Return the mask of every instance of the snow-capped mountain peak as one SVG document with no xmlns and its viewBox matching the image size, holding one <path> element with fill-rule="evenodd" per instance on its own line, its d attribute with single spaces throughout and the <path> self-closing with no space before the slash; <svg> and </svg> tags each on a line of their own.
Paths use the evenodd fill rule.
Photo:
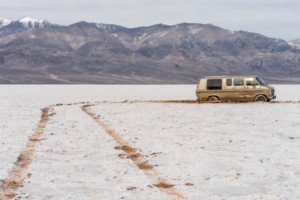
<svg viewBox="0 0 300 200">
<path fill-rule="evenodd" d="M 13 21 L 8 19 L 2 18 L 0 18 L 0 28 L 4 27 L 8 25 Z"/>
<path fill-rule="evenodd" d="M 47 25 L 51 25 L 50 24 L 49 22 L 45 20 L 41 20 L 28 17 L 24 17 L 24 18 L 19 19 L 17 22 L 21 24 L 25 27 L 28 28 L 43 28 Z"/>
<path fill-rule="evenodd" d="M 18 20 L 18 21 L 22 23 L 30 23 L 28 22 L 39 23 L 44 21 L 42 20 L 40 20 L 28 17 L 24 17 Z"/>
<path fill-rule="evenodd" d="M 30 17 L 23 17 L 23 18 L 16 20 L 11 20 L 3 18 L 0 18 L 0 29 L 2 30 L 6 29 L 17 30 L 36 29 L 41 28 L 57 27 L 60 25 L 53 24 L 46 20 L 35 19 Z"/>
</svg>

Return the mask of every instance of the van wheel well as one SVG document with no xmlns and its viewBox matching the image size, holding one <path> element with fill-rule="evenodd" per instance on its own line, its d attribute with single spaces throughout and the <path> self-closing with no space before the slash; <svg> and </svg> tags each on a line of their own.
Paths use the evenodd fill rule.
<svg viewBox="0 0 300 200">
<path fill-rule="evenodd" d="M 209 96 L 207 99 L 207 101 L 212 102 L 218 102 L 219 101 L 219 97 L 218 96 L 212 95 L 213 96 Z"/>
<path fill-rule="evenodd" d="M 255 102 L 267 102 L 268 100 L 267 96 L 263 94 L 258 94 L 260 95 L 256 95 L 255 100 Z"/>
</svg>

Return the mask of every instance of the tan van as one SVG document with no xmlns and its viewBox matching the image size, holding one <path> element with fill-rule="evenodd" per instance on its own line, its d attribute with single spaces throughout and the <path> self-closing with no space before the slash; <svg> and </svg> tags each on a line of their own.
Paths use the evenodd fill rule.
<svg viewBox="0 0 300 200">
<path fill-rule="evenodd" d="M 264 102 L 269 101 L 276 98 L 274 88 L 260 78 L 255 76 L 208 76 L 200 79 L 199 83 L 196 89 L 196 93 L 198 102 L 202 102 L 206 101 L 213 102 L 232 101 L 230 102 L 245 101 L 253 101 Z"/>
</svg>

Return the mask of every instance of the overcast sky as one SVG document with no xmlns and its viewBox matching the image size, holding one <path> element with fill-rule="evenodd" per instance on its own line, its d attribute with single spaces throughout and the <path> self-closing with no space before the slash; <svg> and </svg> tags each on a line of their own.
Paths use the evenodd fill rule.
<svg viewBox="0 0 300 200">
<path fill-rule="evenodd" d="M 117 0 L 25 0 L 0 0 L 0 17 L 16 20 L 25 16 L 41 19 L 46 19 L 53 23 L 68 25 L 75 22 L 82 21 L 105 23 L 111 23 L 131 27 L 152 25 L 157 23 L 174 24 L 183 22 L 206 23 L 210 23 L 231 30 L 245 30 L 260 33 L 271 37 L 280 38 L 287 40 L 292 40 L 300 37 L 300 0 Z"/>
</svg>

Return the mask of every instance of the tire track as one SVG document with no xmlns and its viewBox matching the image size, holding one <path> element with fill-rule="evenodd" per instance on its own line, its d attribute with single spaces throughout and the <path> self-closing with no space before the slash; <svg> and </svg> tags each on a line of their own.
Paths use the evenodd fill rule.
<svg viewBox="0 0 300 200">
<path fill-rule="evenodd" d="M 94 113 L 89 110 L 88 107 L 104 103 L 120 104 L 141 103 L 181 104 L 198 104 L 197 100 L 127 100 L 123 101 L 96 101 L 92 103 L 90 102 L 61 103 L 54 104 L 43 108 L 40 120 L 37 129 L 32 136 L 31 136 L 24 149 L 20 154 L 13 168 L 5 179 L 2 185 L 0 185 L 0 200 L 5 200 L 15 198 L 17 189 L 22 186 L 24 180 L 32 175 L 26 173 L 29 166 L 33 162 L 36 147 L 43 138 L 45 129 L 50 116 L 55 113 L 49 114 L 50 110 L 55 107 L 81 105 L 81 109 L 92 118 L 120 145 L 119 148 L 125 152 L 128 158 L 130 158 L 151 180 L 155 182 L 154 186 L 173 197 L 175 199 L 185 199 L 174 187 L 174 186 L 161 177 L 155 169 L 153 165 L 148 164 L 143 155 L 140 154 L 137 149 L 132 148 L 128 142 L 124 139 L 121 136 L 118 132 L 111 128 L 106 124 L 102 122 L 100 118 Z M 300 101 L 289 101 L 279 100 L 277 101 L 272 101 L 264 104 L 276 104 L 280 103 L 287 104 L 299 104 Z M 245 104 L 245 102 L 226 102 L 220 104 L 238 104 L 240 103 Z M 256 102 L 248 102 L 252 104 Z M 200 104 L 206 103 L 204 102 Z"/>
<path fill-rule="evenodd" d="M 149 164 L 147 160 L 144 159 L 145 156 L 141 154 L 138 150 L 132 147 L 129 142 L 124 139 L 116 130 L 112 128 L 107 124 L 102 121 L 98 115 L 92 112 L 89 108 L 90 107 L 94 105 L 84 105 L 82 106 L 81 107 L 82 111 L 84 112 L 97 122 L 106 132 L 108 134 L 117 142 L 119 146 L 116 148 L 123 150 L 126 154 L 127 158 L 130 158 L 137 167 L 141 170 L 154 182 L 153 186 L 157 187 L 160 190 L 168 195 L 172 198 L 176 200 L 182 200 L 186 198 L 180 193 L 180 192 L 176 190 L 175 185 L 171 184 L 156 171 L 153 165 Z"/>
<path fill-rule="evenodd" d="M 13 168 L 9 173 L 0 189 L 0 199 L 2 200 L 6 200 L 14 198 L 16 196 L 16 192 L 18 188 L 22 186 L 24 180 L 32 175 L 26 172 L 29 166 L 32 162 L 34 158 L 35 153 L 35 149 L 42 139 L 44 135 L 44 131 L 47 125 L 50 116 L 49 112 L 51 108 L 50 106 L 42 109 L 42 112 L 40 120 L 37 128 L 33 135 L 30 137 L 24 149 L 20 154 Z"/>
<path fill-rule="evenodd" d="M 95 105 L 104 103 L 117 104 L 124 104 L 143 103 L 149 103 L 168 104 L 222 104 L 220 105 L 227 104 L 257 104 L 259 103 L 257 102 L 233 102 L 223 101 L 217 102 L 211 103 L 213 102 L 209 102 L 203 101 L 205 102 L 198 102 L 197 100 L 193 100 L 187 99 L 189 100 L 134 100 L 114 101 L 103 101 L 87 102 L 83 102 L 72 104 L 73 105 L 80 105 L 78 104 L 85 105 L 83 104 Z M 286 100 L 276 100 L 278 101 L 273 101 L 261 103 L 258 104 L 265 104 L 265 105 L 272 104 L 300 104 L 300 100 L 296 101 Z"/>
<path fill-rule="evenodd" d="M 222 104 L 220 105 L 227 104 L 257 104 L 257 102 L 218 102 L 214 103 L 208 102 L 200 102 L 200 103 L 196 100 L 187 99 L 179 100 L 174 100 L 170 99 L 172 100 L 133 100 L 113 101 L 96 101 L 92 102 L 86 101 L 71 103 L 59 103 L 48 106 L 51 107 L 69 106 L 80 105 L 95 105 L 108 103 L 109 104 L 123 104 L 142 103 L 149 103 L 168 104 Z M 261 103 L 258 104 L 266 104 L 264 105 L 273 104 L 281 104 L 279 103 L 286 104 L 300 104 L 300 100 L 294 100 L 296 101 L 288 100 L 275 100 L 277 101 L 273 101 Z"/>
</svg>

